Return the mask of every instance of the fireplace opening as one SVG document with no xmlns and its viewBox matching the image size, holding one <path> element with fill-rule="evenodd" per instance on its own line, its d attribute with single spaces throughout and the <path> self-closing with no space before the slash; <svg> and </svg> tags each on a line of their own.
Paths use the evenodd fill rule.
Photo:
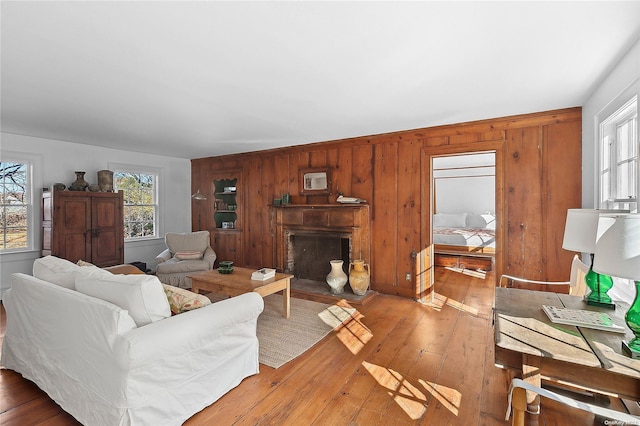
<svg viewBox="0 0 640 426">
<path fill-rule="evenodd" d="M 293 275 L 299 279 L 304 279 L 326 283 L 326 276 L 331 271 L 330 262 L 332 260 L 339 259 L 343 260 L 343 271 L 348 274 L 348 269 L 350 254 L 350 234 L 337 234 L 322 232 L 296 232 L 290 231 L 288 237 L 288 252 L 286 268 L 285 272 Z"/>
</svg>

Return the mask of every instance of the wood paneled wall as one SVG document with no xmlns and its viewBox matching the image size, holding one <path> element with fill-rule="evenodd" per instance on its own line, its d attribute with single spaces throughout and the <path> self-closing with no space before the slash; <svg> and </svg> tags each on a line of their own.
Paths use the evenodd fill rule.
<svg viewBox="0 0 640 426">
<path fill-rule="evenodd" d="M 212 201 L 212 179 L 228 170 L 241 174 L 238 186 L 241 230 L 236 235 L 234 258 L 238 265 L 256 268 L 274 265 L 270 207 L 274 197 L 289 192 L 295 204 L 332 202 L 332 197 L 305 197 L 299 195 L 299 170 L 312 167 L 331 167 L 333 191 L 367 200 L 371 207 L 371 287 L 380 292 L 408 297 L 415 297 L 415 278 L 406 282 L 406 273 L 415 271 L 413 253 L 430 244 L 430 204 L 422 200 L 429 200 L 430 183 L 423 169 L 431 166 L 423 161 L 432 153 L 443 155 L 449 152 L 495 150 L 499 152 L 497 168 L 502 178 L 496 185 L 504 207 L 498 213 L 501 241 L 497 253 L 496 275 L 506 273 L 526 276 L 533 279 L 568 280 L 572 254 L 561 248 L 567 209 L 581 207 L 581 108 L 566 109 L 312 144 L 272 150 L 192 160 L 192 190 L 200 189 Z M 195 228 L 201 213 L 203 227 L 211 230 L 213 236 L 213 203 L 206 201 L 198 206 L 194 200 L 192 222 Z"/>
</svg>

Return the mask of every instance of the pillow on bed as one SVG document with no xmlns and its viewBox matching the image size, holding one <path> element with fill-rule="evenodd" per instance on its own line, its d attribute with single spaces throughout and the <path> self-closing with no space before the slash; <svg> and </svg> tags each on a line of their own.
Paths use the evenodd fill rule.
<svg viewBox="0 0 640 426">
<path fill-rule="evenodd" d="M 494 230 L 496 229 L 496 222 L 495 215 L 491 213 L 486 213 L 481 215 L 485 221 L 486 222 L 485 229 Z"/>
<path fill-rule="evenodd" d="M 485 229 L 487 225 L 487 223 L 483 216 L 478 214 L 467 214 L 466 219 L 466 227 L 468 228 L 481 229 Z"/>
<path fill-rule="evenodd" d="M 467 213 L 436 213 L 433 218 L 433 227 L 439 227 L 462 228 L 466 227 L 466 219 Z"/>
</svg>

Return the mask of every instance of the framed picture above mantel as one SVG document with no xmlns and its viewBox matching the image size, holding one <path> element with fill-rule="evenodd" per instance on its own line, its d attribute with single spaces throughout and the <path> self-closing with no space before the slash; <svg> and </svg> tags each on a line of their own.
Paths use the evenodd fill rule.
<svg viewBox="0 0 640 426">
<path fill-rule="evenodd" d="M 300 169 L 300 175 L 299 186 L 301 195 L 316 195 L 331 194 L 331 181 L 330 168 L 325 167 L 323 168 L 316 168 Z"/>
</svg>

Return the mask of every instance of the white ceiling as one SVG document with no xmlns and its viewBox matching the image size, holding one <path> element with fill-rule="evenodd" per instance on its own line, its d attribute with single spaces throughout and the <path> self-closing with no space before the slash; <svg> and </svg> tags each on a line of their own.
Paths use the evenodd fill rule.
<svg viewBox="0 0 640 426">
<path fill-rule="evenodd" d="M 1 131 L 184 158 L 197 158 L 396 131 L 582 105 L 595 87 L 640 36 L 640 2 L 183 2 L 119 1 L 103 2 L 1 2 Z"/>
</svg>

